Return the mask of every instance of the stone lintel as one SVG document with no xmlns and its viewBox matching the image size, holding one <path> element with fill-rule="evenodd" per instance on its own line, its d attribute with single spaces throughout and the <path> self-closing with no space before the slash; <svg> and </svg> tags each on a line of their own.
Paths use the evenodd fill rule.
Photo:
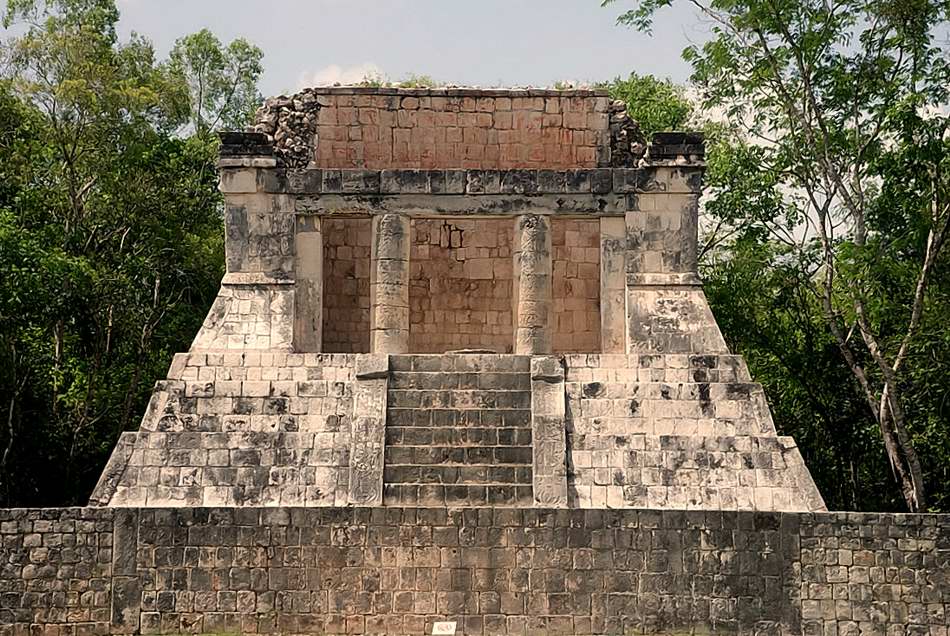
<svg viewBox="0 0 950 636">
<path fill-rule="evenodd" d="M 219 169 L 228 170 L 245 168 L 260 169 L 272 169 L 277 168 L 278 164 L 276 158 L 265 156 L 224 156 L 218 160 L 217 165 Z"/>
<path fill-rule="evenodd" d="M 604 195 L 559 195 L 551 194 L 531 195 L 435 195 L 429 194 L 371 195 L 355 195 L 325 194 L 300 197 L 296 204 L 297 214 L 314 214 L 330 216 L 375 216 L 392 213 L 397 213 L 412 217 L 433 218 L 454 218 L 470 216 L 495 217 L 510 217 L 526 214 L 533 214 L 562 217 L 623 217 L 635 204 L 629 195 L 608 194 Z"/>
<path fill-rule="evenodd" d="M 222 285 L 227 286 L 270 286 L 275 285 L 279 286 L 288 285 L 292 285 L 296 282 L 292 277 L 285 275 L 278 276 L 259 272 L 230 272 L 225 275 L 222 281 Z"/>
<path fill-rule="evenodd" d="M 641 286 L 646 287 L 694 286 L 702 287 L 702 281 L 698 274 L 694 272 L 678 273 L 672 272 L 670 273 L 628 273 L 626 276 L 628 286 L 633 287 Z"/>
</svg>

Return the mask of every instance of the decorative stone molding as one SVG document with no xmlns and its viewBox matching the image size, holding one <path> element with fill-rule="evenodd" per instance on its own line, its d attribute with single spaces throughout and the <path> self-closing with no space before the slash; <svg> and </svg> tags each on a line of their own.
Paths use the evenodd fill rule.
<svg viewBox="0 0 950 636">
<path fill-rule="evenodd" d="M 568 503 L 567 476 L 567 453 L 565 397 L 565 372 L 562 358 L 552 356 L 536 356 L 531 359 L 532 427 L 534 498 L 537 505 L 547 507 L 566 507 Z"/>
<path fill-rule="evenodd" d="M 387 393 L 388 389 L 389 359 L 387 355 L 366 354 L 356 356 L 356 381 L 354 391 L 354 408 L 352 425 L 349 488 L 349 505 L 373 505 L 378 506 L 383 504 L 383 478 L 385 443 Z"/>
</svg>

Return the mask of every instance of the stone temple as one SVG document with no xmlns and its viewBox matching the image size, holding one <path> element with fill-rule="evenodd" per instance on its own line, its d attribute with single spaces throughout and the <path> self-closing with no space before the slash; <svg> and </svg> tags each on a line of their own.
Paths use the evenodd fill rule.
<svg viewBox="0 0 950 636">
<path fill-rule="evenodd" d="M 730 353 L 706 301 L 697 269 L 698 213 L 705 159 L 700 135 L 660 132 L 647 141 L 619 104 L 600 91 L 352 88 L 335 86 L 266 101 L 253 131 L 222 135 L 220 167 L 225 204 L 227 275 L 191 350 L 176 355 L 166 378 L 158 384 L 138 431 L 123 433 L 86 509 L 0 510 L 0 634 L 218 633 L 553 634 L 701 633 L 948 636 L 950 518 L 939 515 L 829 513 L 793 440 L 776 432 L 763 392 L 740 357 Z"/>
</svg>

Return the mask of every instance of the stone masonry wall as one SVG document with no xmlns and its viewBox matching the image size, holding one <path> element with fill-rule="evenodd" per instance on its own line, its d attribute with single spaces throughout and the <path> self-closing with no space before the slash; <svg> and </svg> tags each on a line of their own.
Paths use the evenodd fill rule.
<svg viewBox="0 0 950 636">
<path fill-rule="evenodd" d="M 643 355 L 568 355 L 565 360 L 566 372 L 569 505 L 581 507 L 631 507 L 730 510 L 742 509 L 816 511 L 825 507 L 792 438 L 777 436 L 761 386 L 751 382 L 742 358 L 730 355 Z"/>
<path fill-rule="evenodd" d="M 590 91 L 432 91 L 403 92 L 394 90 L 325 89 L 315 98 L 320 105 L 317 117 L 315 164 L 320 168 L 410 169 L 455 168 L 507 169 L 530 168 L 559 169 L 572 168 L 590 168 L 608 165 L 610 156 L 610 100 L 605 93 Z"/>
<path fill-rule="evenodd" d="M 370 304 L 371 220 L 367 218 L 336 218 L 322 220 L 322 230 L 324 246 L 323 327 L 323 353 L 365 353 L 370 351 Z"/>
<path fill-rule="evenodd" d="M 346 354 L 303 354 L 250 351 L 243 353 L 196 353 L 176 355 L 167 379 L 158 383 L 139 431 L 124 433 L 91 499 L 93 505 L 129 506 L 306 505 L 315 506 L 344 505 L 347 501 L 351 428 L 354 411 L 355 356 Z"/>
<path fill-rule="evenodd" d="M 558 353 L 591 353 L 601 351 L 600 306 L 600 219 L 553 219 L 552 224 L 553 294 L 555 325 L 553 337 L 553 352 Z"/>
<path fill-rule="evenodd" d="M 594 511 L 491 509 L 212 509 L 65 509 L 0 511 L 0 635 L 28 634 L 191 633 L 350 633 L 431 634 L 435 621 L 456 621 L 459 634 L 600 634 L 698 632 L 823 636 L 828 634 L 945 635 L 950 597 L 950 517 L 945 515 L 797 514 L 736 512 Z"/>
<path fill-rule="evenodd" d="M 512 268 L 511 245 L 514 221 L 504 219 L 413 219 L 411 231 L 410 269 L 410 351 L 416 353 L 436 353 L 464 349 L 488 349 L 500 353 L 510 353 L 513 345 L 512 316 Z"/>
</svg>

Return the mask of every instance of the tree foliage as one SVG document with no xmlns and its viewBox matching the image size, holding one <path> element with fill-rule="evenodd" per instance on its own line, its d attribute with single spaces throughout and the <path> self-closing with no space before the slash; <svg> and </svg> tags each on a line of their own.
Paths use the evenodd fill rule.
<svg viewBox="0 0 950 636">
<path fill-rule="evenodd" d="M 190 124 L 193 130 L 202 135 L 217 129 L 240 130 L 249 124 L 255 111 L 262 101 L 257 86 L 263 68 L 261 62 L 264 52 L 244 39 L 236 39 L 226 46 L 209 30 L 205 29 L 179 39 L 170 53 L 170 66 L 173 73 L 184 81 L 188 88 Z"/>
<path fill-rule="evenodd" d="M 944 38 L 950 5 L 926 0 L 907 2 L 848 0 L 688 0 L 712 25 L 712 40 L 685 50 L 704 109 L 725 114 L 733 141 L 712 154 L 710 175 L 713 186 L 707 206 L 713 226 L 725 230 L 706 255 L 715 266 L 713 281 L 732 268 L 752 267 L 749 254 L 757 254 L 759 271 L 787 276 L 803 298 L 798 304 L 799 324 L 820 324 L 849 374 L 849 385 L 863 403 L 863 414 L 873 420 L 906 508 L 917 510 L 945 506 L 946 436 L 933 433 L 947 424 L 944 389 L 932 372 L 941 369 L 947 332 L 933 321 L 946 309 L 948 223 L 950 219 L 947 126 L 948 49 Z M 655 11 L 673 4 L 673 0 L 642 0 L 619 21 L 649 31 Z M 782 320 L 761 326 L 781 329 Z"/>
<path fill-rule="evenodd" d="M 658 79 L 651 75 L 640 75 L 632 72 L 626 79 L 617 77 L 613 81 L 601 84 L 597 87 L 607 89 L 613 99 L 624 101 L 627 105 L 628 115 L 640 124 L 641 129 L 648 137 L 654 132 L 680 130 L 685 127 L 693 111 L 692 105 L 685 96 L 682 88 L 667 80 Z"/>
<path fill-rule="evenodd" d="M 155 381 L 164 376 L 172 354 L 188 346 L 216 292 L 223 269 L 222 223 L 215 167 L 217 145 L 206 135 L 176 136 L 197 110 L 186 73 L 172 62 L 158 61 L 150 43 L 139 37 L 119 43 L 114 29 L 118 16 L 113 0 L 59 0 L 44 3 L 10 0 L 4 18 L 21 25 L 21 34 L 6 41 L 9 72 L 0 85 L 0 286 L 0 506 L 84 504 L 120 431 L 135 429 Z M 205 131 L 218 122 L 229 125 L 240 119 L 233 100 L 208 101 L 217 108 L 215 119 L 201 121 Z M 244 95 L 257 76 L 252 69 L 238 80 Z"/>
</svg>

